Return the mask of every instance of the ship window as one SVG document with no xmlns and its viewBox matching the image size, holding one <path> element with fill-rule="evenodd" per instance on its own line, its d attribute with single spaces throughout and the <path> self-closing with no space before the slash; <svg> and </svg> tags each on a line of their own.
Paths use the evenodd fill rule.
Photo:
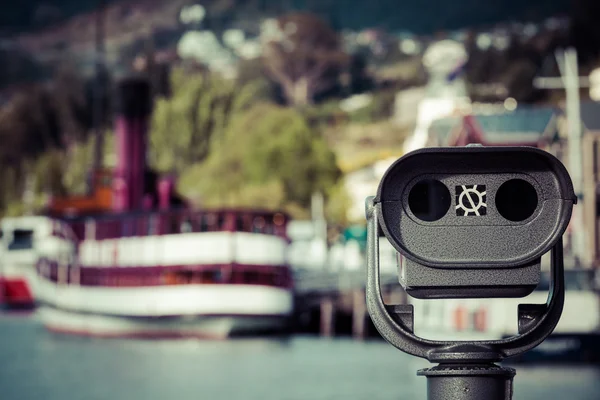
<svg viewBox="0 0 600 400">
<path fill-rule="evenodd" d="M 158 231 L 158 221 L 155 215 L 151 215 L 148 220 L 147 227 L 147 235 L 155 235 Z"/>
<path fill-rule="evenodd" d="M 167 233 L 170 234 L 181 233 L 180 228 L 181 230 L 181 227 L 178 220 L 176 215 L 171 215 L 167 216 L 168 220 L 169 220 L 168 231 Z"/>
<path fill-rule="evenodd" d="M 222 282 L 223 280 L 223 275 L 221 271 L 219 270 L 217 270 L 213 272 L 212 278 L 214 283 Z"/>
<path fill-rule="evenodd" d="M 242 215 L 238 215 L 236 218 L 236 231 L 241 232 L 245 231 L 244 222 L 244 218 Z"/>
<path fill-rule="evenodd" d="M 214 230 L 222 230 L 224 229 L 225 217 L 223 214 L 218 214 L 217 218 L 216 219 L 216 226 L 213 227 Z"/>
<path fill-rule="evenodd" d="M 263 231 L 264 233 L 269 234 L 273 234 L 274 232 L 274 226 L 272 218 L 266 225 Z"/>
<path fill-rule="evenodd" d="M 257 272 L 253 271 L 249 271 L 245 272 L 245 283 L 249 284 L 253 284 L 258 282 L 259 278 L 259 274 Z"/>
<path fill-rule="evenodd" d="M 184 233 L 189 233 L 193 232 L 193 229 L 191 221 L 190 222 L 189 218 L 183 221 L 181 225 L 181 232 Z"/>
<path fill-rule="evenodd" d="M 229 280 L 231 283 L 240 284 L 238 283 L 243 283 L 244 279 L 243 280 L 244 276 L 243 272 L 237 271 L 238 270 L 233 270 L 231 273 Z"/>
<path fill-rule="evenodd" d="M 274 282 L 276 286 L 286 286 L 287 284 L 286 276 L 284 271 L 278 271 L 275 275 Z"/>
<path fill-rule="evenodd" d="M 179 275 L 179 282 L 183 284 L 188 284 L 192 283 L 194 275 L 193 271 L 180 271 L 178 275 Z"/>
<path fill-rule="evenodd" d="M 33 248 L 33 230 L 22 230 L 18 229 L 13 232 L 13 239 L 9 245 L 7 250 L 25 250 Z"/>
<path fill-rule="evenodd" d="M 253 232 L 258 233 L 259 233 L 263 232 L 265 225 L 265 219 L 262 217 L 255 217 L 253 223 Z"/>
<path fill-rule="evenodd" d="M 222 281 L 222 275 L 220 270 L 203 270 L 205 271 L 195 272 L 195 278 L 193 283 L 218 283 Z"/>
<path fill-rule="evenodd" d="M 211 219 L 214 219 L 214 216 L 211 214 L 207 215 L 201 215 L 200 218 L 200 232 L 204 232 L 209 231 L 209 228 L 211 223 Z"/>
<path fill-rule="evenodd" d="M 281 226 L 284 224 L 285 220 L 285 218 L 283 214 L 279 213 L 276 213 L 273 219 L 276 226 Z"/>
<path fill-rule="evenodd" d="M 281 213 L 278 213 L 274 215 L 273 221 L 275 225 L 275 234 L 281 236 L 285 236 L 285 226 L 286 220 L 285 216 Z"/>
</svg>

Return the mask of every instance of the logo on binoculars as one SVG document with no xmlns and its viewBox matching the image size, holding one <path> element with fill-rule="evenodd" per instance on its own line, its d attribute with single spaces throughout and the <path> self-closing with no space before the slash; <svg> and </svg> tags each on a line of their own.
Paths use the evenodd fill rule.
<svg viewBox="0 0 600 400">
<path fill-rule="evenodd" d="M 483 216 L 487 214 L 486 193 L 486 185 L 461 185 L 456 187 L 456 216 Z"/>
</svg>

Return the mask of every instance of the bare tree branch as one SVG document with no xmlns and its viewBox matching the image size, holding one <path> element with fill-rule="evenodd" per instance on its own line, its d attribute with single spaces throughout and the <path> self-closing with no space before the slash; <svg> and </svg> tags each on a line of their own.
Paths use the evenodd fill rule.
<svg viewBox="0 0 600 400">
<path fill-rule="evenodd" d="M 281 17 L 277 21 L 278 27 L 276 40 L 264 40 L 265 50 L 263 60 L 265 68 L 270 76 L 282 86 L 285 95 L 289 103 L 295 105 L 302 105 L 312 102 L 315 96 L 324 90 L 328 89 L 337 81 L 337 77 L 348 61 L 348 57 L 342 50 L 338 36 L 326 23 L 314 15 L 306 13 L 295 13 Z"/>
</svg>

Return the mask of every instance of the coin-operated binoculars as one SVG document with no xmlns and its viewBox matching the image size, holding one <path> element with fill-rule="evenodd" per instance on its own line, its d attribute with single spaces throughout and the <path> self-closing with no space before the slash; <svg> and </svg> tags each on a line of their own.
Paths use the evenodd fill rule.
<svg viewBox="0 0 600 400">
<path fill-rule="evenodd" d="M 560 161 L 546 152 L 534 148 L 468 146 L 464 148 L 433 148 L 414 151 L 401 158 L 391 166 L 382 179 L 376 196 L 367 199 L 368 241 L 367 308 L 376 328 L 387 341 L 402 351 L 440 364 L 432 368 L 417 372 L 428 379 L 428 399 L 476 400 L 508 400 L 512 398 L 512 382 L 516 371 L 493 364 L 506 358 L 519 355 L 540 344 L 553 330 L 559 321 L 564 301 L 564 276 L 562 236 L 568 225 L 576 198 L 570 177 Z M 421 338 L 413 333 L 413 305 L 384 305 L 380 289 L 378 240 L 382 233 L 402 256 L 399 267 L 399 281 L 408 294 L 419 299 L 524 297 L 531 293 L 540 281 L 542 255 L 551 250 L 551 287 L 546 304 L 521 304 L 518 308 L 518 335 L 502 340 L 476 341 L 434 341 Z"/>
</svg>

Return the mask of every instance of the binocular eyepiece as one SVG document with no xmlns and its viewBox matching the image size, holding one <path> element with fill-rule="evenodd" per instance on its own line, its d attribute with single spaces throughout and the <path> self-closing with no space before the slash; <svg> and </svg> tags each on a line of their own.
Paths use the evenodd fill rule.
<svg viewBox="0 0 600 400">
<path fill-rule="evenodd" d="M 570 221 L 573 206 L 577 201 L 571 180 L 563 164 L 549 153 L 530 147 L 469 147 L 463 148 L 443 148 L 423 149 L 407 154 L 390 167 L 380 183 L 373 205 L 377 209 L 378 222 L 384 235 L 401 255 L 399 270 L 400 282 L 410 296 L 418 298 L 524 297 L 532 292 L 540 281 L 541 257 L 551 249 L 563 235 Z"/>
<path fill-rule="evenodd" d="M 562 236 L 569 224 L 573 206 L 577 201 L 569 175 L 560 161 L 548 153 L 530 147 L 494 147 L 468 146 L 464 148 L 434 148 L 420 150 L 407 154 L 390 167 L 382 179 L 376 196 L 368 199 L 366 208 L 368 225 L 366 298 L 368 311 L 376 328 L 389 343 L 406 353 L 440 363 L 437 367 L 421 370 L 418 374 L 428 377 L 428 393 L 432 399 L 445 398 L 507 400 L 512 398 L 513 369 L 500 367 L 492 363 L 522 354 L 540 344 L 554 329 L 560 319 L 564 302 L 564 273 Z M 400 254 L 399 281 L 410 296 L 424 299 L 451 298 L 524 297 L 533 291 L 540 281 L 542 255 L 551 252 L 551 286 L 546 304 L 518 304 L 518 335 L 507 338 L 478 341 L 434 341 L 421 338 L 414 334 L 414 312 L 412 304 L 387 305 L 383 301 L 379 277 L 379 239 L 382 233 Z"/>
</svg>

